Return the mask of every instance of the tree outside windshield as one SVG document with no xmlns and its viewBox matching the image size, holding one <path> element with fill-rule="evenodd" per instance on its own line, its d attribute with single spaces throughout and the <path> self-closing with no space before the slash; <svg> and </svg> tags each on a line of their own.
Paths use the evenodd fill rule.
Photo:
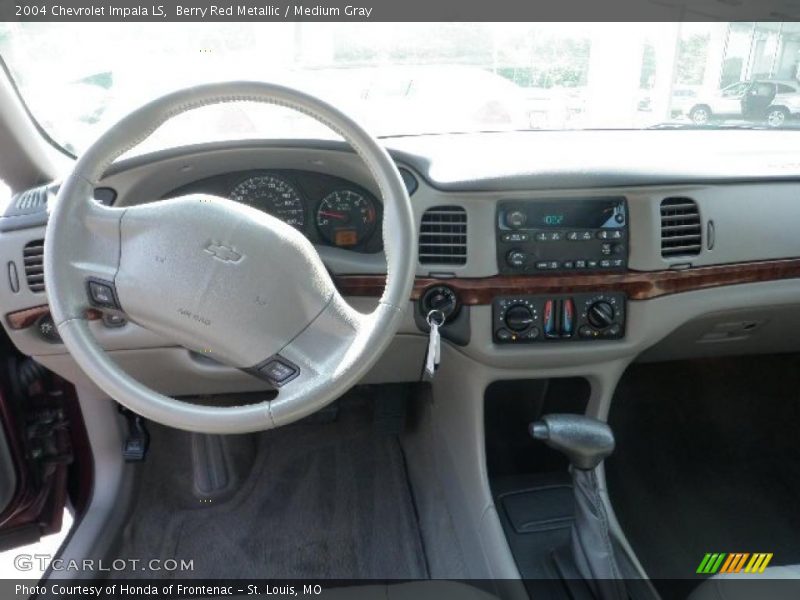
<svg viewBox="0 0 800 600">
<path fill-rule="evenodd" d="M 112 123 L 145 102 L 174 89 L 205 82 L 238 79 L 271 81 L 301 88 L 340 107 L 380 136 L 454 132 L 554 129 L 741 127 L 783 128 L 800 126 L 800 23 L 598 23 L 594 24 L 442 23 L 285 23 L 93 24 L 0 23 L 0 53 L 32 114 L 54 140 L 72 153 L 79 153 Z M 161 129 L 144 149 L 212 140 L 263 137 L 318 137 L 331 134 L 307 118 L 272 106 L 229 105 L 202 109 L 178 118 Z"/>
</svg>

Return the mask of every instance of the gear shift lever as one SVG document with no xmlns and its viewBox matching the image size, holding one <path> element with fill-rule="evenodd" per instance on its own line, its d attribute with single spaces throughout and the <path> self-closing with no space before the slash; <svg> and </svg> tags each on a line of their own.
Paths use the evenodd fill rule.
<svg viewBox="0 0 800 600">
<path fill-rule="evenodd" d="M 608 519 L 599 491 L 599 486 L 595 469 L 603 460 L 613 452 L 615 443 L 613 433 L 607 424 L 598 420 L 580 415 L 564 414 L 544 415 L 540 420 L 530 424 L 529 431 L 532 437 L 563 453 L 569 460 L 575 498 L 575 516 L 571 530 L 571 541 L 572 553 L 578 570 L 600 600 L 627 600 L 628 596 L 615 556 L 609 530 Z"/>
</svg>

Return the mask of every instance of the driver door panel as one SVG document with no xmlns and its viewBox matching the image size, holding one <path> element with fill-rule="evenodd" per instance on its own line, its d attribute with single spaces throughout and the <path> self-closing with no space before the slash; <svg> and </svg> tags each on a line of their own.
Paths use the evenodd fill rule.
<svg viewBox="0 0 800 600">
<path fill-rule="evenodd" d="M 72 460 L 72 447 L 66 412 L 63 406 L 63 394 L 51 387 L 52 383 L 36 376 L 43 372 L 37 365 L 37 370 L 29 369 L 26 376 L 21 376 L 20 362 L 7 356 L 0 383 L 0 551 L 36 542 L 43 536 L 58 532 L 61 528 L 62 520 L 67 498 L 68 470 Z"/>
<path fill-rule="evenodd" d="M 0 515 L 5 513 L 13 498 L 17 485 L 16 475 L 10 449 L 6 437 L 4 429 L 0 427 Z"/>
</svg>

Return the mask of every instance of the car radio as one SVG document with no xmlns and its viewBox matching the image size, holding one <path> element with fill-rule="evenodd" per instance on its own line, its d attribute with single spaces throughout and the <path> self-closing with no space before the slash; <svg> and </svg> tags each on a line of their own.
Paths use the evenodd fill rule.
<svg viewBox="0 0 800 600">
<path fill-rule="evenodd" d="M 530 274 L 549 274 L 555 271 L 613 271 L 627 268 L 628 230 L 626 201 L 624 197 L 584 197 L 572 198 L 502 201 L 498 203 L 496 219 L 496 247 L 499 273 Z"/>
</svg>

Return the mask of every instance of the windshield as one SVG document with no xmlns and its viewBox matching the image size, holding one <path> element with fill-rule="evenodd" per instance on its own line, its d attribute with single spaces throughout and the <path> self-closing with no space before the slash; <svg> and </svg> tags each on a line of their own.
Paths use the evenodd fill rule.
<svg viewBox="0 0 800 600">
<path fill-rule="evenodd" d="M 84 24 L 0 23 L 0 52 L 29 110 L 52 139 L 72 153 L 80 153 L 108 126 L 145 102 L 174 89 L 211 81 L 241 79 L 270 81 L 297 87 L 319 96 L 351 114 L 376 135 L 387 136 L 433 133 L 545 129 L 745 127 L 793 127 L 800 123 L 800 23 L 599 23 L 595 24 L 447 23 L 90 23 Z M 307 118 L 272 107 L 227 105 L 202 110 L 174 121 L 161 129 L 150 147 L 235 138 L 319 137 L 327 132 Z"/>
</svg>

